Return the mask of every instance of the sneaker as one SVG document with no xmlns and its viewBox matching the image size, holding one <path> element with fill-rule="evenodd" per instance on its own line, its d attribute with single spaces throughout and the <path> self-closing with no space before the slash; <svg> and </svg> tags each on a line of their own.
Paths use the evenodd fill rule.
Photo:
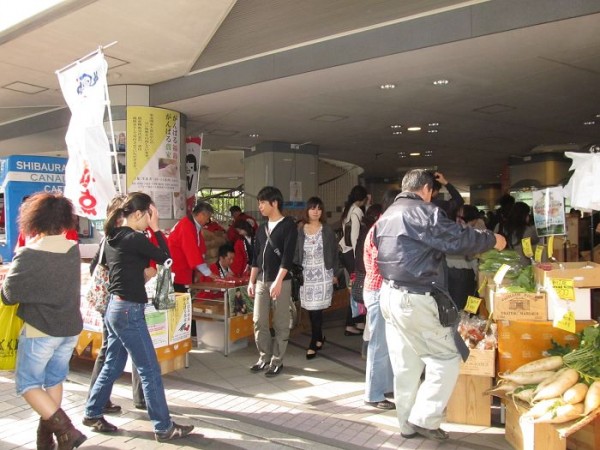
<svg viewBox="0 0 600 450">
<path fill-rule="evenodd" d="M 384 410 L 392 410 L 396 409 L 396 405 L 392 402 L 386 399 L 383 400 L 378 402 L 365 402 L 365 405 L 366 404 L 373 407 Z"/>
<path fill-rule="evenodd" d="M 169 431 L 162 433 L 155 433 L 155 439 L 159 442 L 163 442 L 184 437 L 188 435 L 193 431 L 194 427 L 193 425 L 179 425 L 173 422 L 173 425 Z"/>
<path fill-rule="evenodd" d="M 91 427 L 94 431 L 102 433 L 108 433 L 115 432 L 119 429 L 114 425 L 105 420 L 104 417 L 96 418 L 89 418 L 83 417 L 82 423 L 86 426 Z"/>
<path fill-rule="evenodd" d="M 265 362 L 258 361 L 257 363 L 252 366 L 251 365 L 250 371 L 255 373 L 258 372 L 263 371 L 266 367 L 267 369 L 267 363 Z"/>
<path fill-rule="evenodd" d="M 139 410 L 147 410 L 147 406 L 145 402 L 141 402 L 143 403 L 134 403 L 134 407 Z"/>
<path fill-rule="evenodd" d="M 106 404 L 103 409 L 103 414 L 115 414 L 121 412 L 122 408 L 120 406 L 113 403 L 109 400 Z"/>
<path fill-rule="evenodd" d="M 443 441 L 449 439 L 449 433 L 445 431 L 440 428 L 434 430 L 421 427 L 417 426 L 412 423 L 409 423 L 410 427 L 412 427 L 416 433 L 428 439 L 439 441 Z"/>
<path fill-rule="evenodd" d="M 268 369 L 265 374 L 266 377 L 274 377 L 278 375 L 282 372 L 283 366 L 283 364 L 277 365 L 279 366 L 270 365 Z"/>
</svg>

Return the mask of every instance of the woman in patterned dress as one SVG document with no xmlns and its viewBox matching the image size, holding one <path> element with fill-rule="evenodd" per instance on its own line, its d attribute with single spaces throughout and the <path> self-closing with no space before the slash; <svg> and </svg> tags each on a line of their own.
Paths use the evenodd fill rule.
<svg viewBox="0 0 600 450">
<path fill-rule="evenodd" d="M 335 233 L 325 222 L 323 201 L 317 197 L 312 197 L 308 199 L 304 213 L 302 224 L 299 228 L 295 259 L 295 263 L 303 267 L 304 282 L 300 289 L 301 306 L 309 312 L 312 334 L 311 341 L 306 354 L 306 359 L 313 359 L 326 341 L 322 331 L 323 310 L 330 307 L 333 293 L 333 285 L 338 283 L 334 275 L 338 269 L 338 248 Z"/>
</svg>

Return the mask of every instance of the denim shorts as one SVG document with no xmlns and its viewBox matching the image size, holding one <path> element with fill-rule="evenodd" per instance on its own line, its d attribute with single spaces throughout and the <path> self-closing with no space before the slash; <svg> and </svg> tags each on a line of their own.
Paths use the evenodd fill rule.
<svg viewBox="0 0 600 450">
<path fill-rule="evenodd" d="M 16 393 L 21 396 L 29 390 L 36 388 L 50 388 L 58 385 L 66 380 L 69 370 L 69 362 L 78 339 L 78 335 L 69 337 L 25 337 L 24 330 L 19 338 L 15 375 Z"/>
</svg>

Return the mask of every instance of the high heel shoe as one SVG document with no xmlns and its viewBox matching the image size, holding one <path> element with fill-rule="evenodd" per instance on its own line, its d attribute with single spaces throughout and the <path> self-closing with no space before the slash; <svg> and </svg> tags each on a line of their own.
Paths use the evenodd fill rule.
<svg viewBox="0 0 600 450">
<path fill-rule="evenodd" d="M 306 355 L 306 359 L 309 360 L 314 359 L 317 355 L 317 351 L 312 349 L 308 349 Z M 309 351 L 313 351 L 315 353 L 309 353 Z"/>
<path fill-rule="evenodd" d="M 345 329 L 344 334 L 346 336 L 358 336 L 362 335 L 363 331 L 355 328 L 356 327 L 352 327 L 356 329 L 356 331 L 352 330 Z"/>
<path fill-rule="evenodd" d="M 315 344 L 317 352 L 318 351 L 320 351 L 323 347 L 326 341 L 326 337 L 324 336 L 323 336 L 321 342 L 320 340 L 321 346 L 317 345 L 319 341 Z"/>
</svg>

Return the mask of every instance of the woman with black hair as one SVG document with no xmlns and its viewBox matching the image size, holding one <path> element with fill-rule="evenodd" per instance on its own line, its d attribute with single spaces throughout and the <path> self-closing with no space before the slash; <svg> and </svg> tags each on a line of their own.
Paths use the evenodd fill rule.
<svg viewBox="0 0 600 450">
<path fill-rule="evenodd" d="M 162 265 L 170 256 L 166 240 L 159 228 L 159 218 L 157 209 L 149 195 L 139 192 L 130 193 L 122 206 L 114 209 L 105 222 L 106 245 L 104 251 L 104 257 L 109 269 L 109 291 L 111 296 L 105 315 L 105 325 L 108 331 L 106 361 L 91 391 L 86 405 L 83 423 L 98 432 L 116 432 L 117 427 L 104 420 L 103 409 L 109 398 L 114 382 L 122 373 L 129 354 L 136 366 L 141 379 L 149 417 L 153 423 L 156 441 L 162 442 L 186 436 L 192 432 L 193 425 L 176 425 L 171 419 L 165 396 L 160 367 L 145 320 L 145 307 L 148 300 L 145 288 L 144 272 L 151 259 Z M 149 227 L 154 233 L 159 247 L 149 241 L 142 231 Z"/>
<path fill-rule="evenodd" d="M 345 205 L 341 220 L 343 235 L 339 243 L 341 251 L 341 260 L 349 275 L 353 274 L 355 270 L 355 257 L 356 247 L 364 214 L 364 208 L 369 200 L 368 192 L 364 186 L 357 185 L 352 188 Z M 348 305 L 345 332 L 345 336 L 358 336 L 362 334 L 363 329 L 357 327 L 357 323 L 364 325 L 365 315 L 353 316 L 352 305 Z"/>
<path fill-rule="evenodd" d="M 511 209 L 504 225 L 503 233 L 506 237 L 507 247 L 518 252 L 520 256 L 522 265 L 531 265 L 531 259 L 523 254 L 522 244 L 522 240 L 526 238 L 531 238 L 531 244 L 533 248 L 539 241 L 536 231 L 534 226 L 530 224 L 530 208 L 525 202 L 516 202 Z"/>
</svg>

